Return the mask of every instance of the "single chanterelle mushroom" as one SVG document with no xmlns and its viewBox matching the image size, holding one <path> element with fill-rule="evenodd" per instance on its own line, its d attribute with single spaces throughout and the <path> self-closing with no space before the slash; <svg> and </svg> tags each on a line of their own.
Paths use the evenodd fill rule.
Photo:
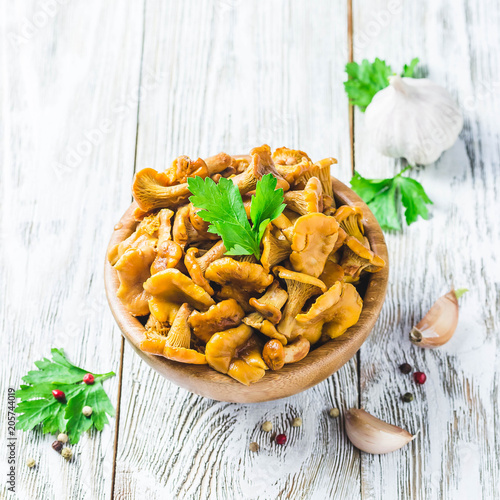
<svg viewBox="0 0 500 500">
<path fill-rule="evenodd" d="M 328 288 L 332 287 L 337 281 L 343 281 L 344 274 L 344 270 L 338 263 L 334 262 L 330 256 L 327 260 L 322 274 L 318 278 L 323 281 Z"/>
<path fill-rule="evenodd" d="M 385 265 L 384 260 L 378 256 L 372 251 L 364 245 L 356 238 L 352 236 L 347 236 L 344 247 L 342 257 L 340 264 L 344 269 L 345 275 L 357 279 L 363 270 L 372 273 L 380 271 Z"/>
<path fill-rule="evenodd" d="M 266 273 L 261 265 L 248 262 L 240 262 L 228 257 L 224 257 L 211 263 L 208 267 L 205 273 L 205 277 L 210 280 L 222 285 L 230 285 L 238 288 L 243 291 L 254 291 L 261 294 L 273 281 L 273 276 Z"/>
<path fill-rule="evenodd" d="M 158 320 L 164 322 L 168 321 L 172 310 L 172 304 L 179 304 L 187 303 L 199 310 L 206 310 L 215 303 L 211 296 L 202 288 L 194 283 L 191 279 L 176 269 L 167 269 L 150 277 L 144 284 L 144 290 L 149 293 L 152 297 L 149 302 L 150 310 Z"/>
<path fill-rule="evenodd" d="M 178 243 L 171 240 L 171 219 L 174 213 L 174 212 L 169 209 L 161 209 L 158 214 L 159 225 L 158 232 L 157 255 L 151 267 L 151 274 L 154 274 L 168 268 L 173 268 L 178 264 L 183 255 L 182 249 Z"/>
<path fill-rule="evenodd" d="M 327 216 L 321 213 L 313 213 L 302 216 L 295 222 L 293 230 L 292 253 L 289 260 L 296 271 L 308 274 L 317 278 L 322 273 L 327 259 L 335 245 L 338 235 L 338 222 L 332 217 Z"/>
<path fill-rule="evenodd" d="M 178 156 L 172 163 L 162 174 L 163 177 L 170 186 L 187 182 L 188 177 L 193 177 L 198 176 L 204 178 L 209 175 L 209 171 L 205 161 L 199 158 L 195 162 L 186 156 Z"/>
<path fill-rule="evenodd" d="M 195 364 L 207 364 L 205 355 L 191 348 L 191 331 L 188 323 L 188 319 L 193 310 L 189 304 L 184 303 L 179 310 L 168 333 L 162 355 L 169 359 L 184 363 Z"/>
<path fill-rule="evenodd" d="M 313 176 L 318 178 L 322 184 L 324 205 L 324 208 L 335 207 L 335 202 L 330 168 L 332 164 L 336 164 L 337 160 L 333 158 L 326 158 L 315 163 L 311 169 L 305 171 L 304 173 L 298 181 L 298 183 L 305 183 Z"/>
<path fill-rule="evenodd" d="M 205 312 L 194 311 L 189 318 L 189 323 L 196 337 L 205 342 L 208 342 L 214 333 L 238 326 L 241 322 L 245 314 L 243 310 L 234 299 L 228 299 L 217 303 L 211 307 Z"/>
<path fill-rule="evenodd" d="M 287 338 L 276 330 L 275 326 L 282 318 L 281 309 L 286 302 L 289 294 L 281 288 L 278 281 L 274 281 L 263 296 L 259 298 L 251 298 L 248 303 L 256 310 L 243 319 L 244 323 L 258 330 L 265 335 L 271 338 L 278 339 L 282 344 L 287 344 Z"/>
<path fill-rule="evenodd" d="M 245 313 L 249 313 L 253 311 L 253 308 L 249 304 L 249 300 L 254 297 L 259 293 L 256 292 L 248 291 L 240 289 L 237 285 L 223 285 L 221 289 L 216 293 L 216 298 L 219 300 L 234 299 L 238 303 Z"/>
<path fill-rule="evenodd" d="M 362 309 L 363 302 L 356 289 L 352 284 L 338 282 L 324 294 L 318 297 L 307 313 L 297 315 L 296 320 L 300 333 L 312 343 L 316 342 L 320 338 L 322 331 L 332 339 L 341 335 L 350 327 L 357 323 Z"/>
<path fill-rule="evenodd" d="M 273 267 L 282 261 L 288 258 L 291 253 L 291 244 L 284 235 L 281 230 L 273 227 L 270 223 L 264 233 L 262 240 L 262 249 L 261 262 L 265 271 L 269 273 Z"/>
<path fill-rule="evenodd" d="M 253 334 L 246 343 L 239 347 L 236 352 L 236 357 L 231 360 L 227 374 L 241 383 L 248 385 L 259 380 L 264 376 L 265 372 L 268 368 L 262 357 L 262 352 L 263 344 L 257 336 Z"/>
<path fill-rule="evenodd" d="M 311 176 L 303 190 L 297 191 L 289 191 L 284 194 L 284 200 L 288 208 L 302 215 L 310 213 L 319 212 L 323 212 L 323 203 L 322 186 L 318 178 Z"/>
<path fill-rule="evenodd" d="M 289 189 L 289 184 L 277 171 L 271 156 L 271 151 L 268 145 L 265 145 L 251 150 L 250 154 L 252 159 L 250 165 L 244 172 L 232 178 L 233 182 L 238 186 L 241 194 L 243 194 L 254 190 L 258 181 L 266 174 L 270 173 L 276 177 L 277 181 L 277 189 L 281 188 L 285 191 Z"/>
<path fill-rule="evenodd" d="M 294 150 L 284 147 L 275 150 L 272 156 L 274 162 L 277 170 L 288 183 L 292 184 L 301 176 L 303 172 L 311 168 L 312 162 L 305 152 L 298 150 Z"/>
<path fill-rule="evenodd" d="M 115 265 L 121 256 L 130 248 L 136 248 L 143 249 L 146 247 L 156 247 L 157 243 L 158 231 L 160 223 L 157 214 L 154 215 L 146 216 L 138 225 L 133 233 L 127 238 L 121 242 L 113 246 L 108 253 L 108 259 L 111 265 Z"/>
<path fill-rule="evenodd" d="M 233 158 L 229 155 L 222 152 L 216 155 L 205 159 L 205 162 L 210 176 L 217 174 L 225 170 L 232 165 Z"/>
<path fill-rule="evenodd" d="M 170 186 L 164 176 L 155 170 L 150 168 L 146 168 L 136 173 L 132 188 L 133 197 L 141 209 L 145 211 L 161 208 L 169 208 L 174 209 L 187 202 L 191 193 L 188 188 L 188 184 L 186 183 Z"/>
<path fill-rule="evenodd" d="M 286 364 L 294 363 L 306 357 L 310 349 L 310 342 L 306 339 L 300 336 L 299 336 L 290 344 L 283 346 L 281 343 L 274 339 L 269 340 L 265 345 L 262 354 L 263 359 L 269 368 L 273 370 L 279 370 Z"/>
<path fill-rule="evenodd" d="M 277 328 L 278 332 L 285 336 L 289 340 L 297 337 L 295 317 L 301 312 L 304 305 L 309 298 L 326 291 L 327 289 L 324 283 L 318 279 L 309 275 L 292 271 L 280 266 L 278 266 L 272 270 L 281 278 L 285 280 L 287 286 L 288 298 L 284 309 L 282 313 L 282 318 Z"/>
<path fill-rule="evenodd" d="M 362 221 L 363 213 L 361 208 L 356 206 L 343 205 L 336 210 L 334 216 L 337 221 L 346 234 L 354 237 L 361 243 L 366 246 L 369 246 L 364 235 L 364 229 Z"/>
<path fill-rule="evenodd" d="M 201 209 L 195 208 L 190 202 L 189 207 L 189 220 L 193 229 L 205 240 L 216 240 L 220 238 L 218 234 L 210 233 L 208 230 L 210 223 L 203 220 L 198 213 Z"/>
</svg>

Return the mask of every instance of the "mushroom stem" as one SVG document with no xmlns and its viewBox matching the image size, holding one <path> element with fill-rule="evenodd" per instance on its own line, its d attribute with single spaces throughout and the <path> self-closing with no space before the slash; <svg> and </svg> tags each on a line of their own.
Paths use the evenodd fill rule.
<svg viewBox="0 0 500 500">
<path fill-rule="evenodd" d="M 184 348 L 188 349 L 190 347 L 191 337 L 190 328 L 187 321 L 193 310 L 194 309 L 185 302 L 180 308 L 177 313 L 167 336 L 166 340 L 166 344 L 170 347 Z"/>
</svg>

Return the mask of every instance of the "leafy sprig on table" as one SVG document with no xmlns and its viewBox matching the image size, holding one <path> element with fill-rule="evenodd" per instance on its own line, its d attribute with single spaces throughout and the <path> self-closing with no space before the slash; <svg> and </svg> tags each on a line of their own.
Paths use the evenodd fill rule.
<svg viewBox="0 0 500 500">
<path fill-rule="evenodd" d="M 407 167 L 394 177 L 385 179 L 366 179 L 356 172 L 351 181 L 351 187 L 367 204 L 377 219 L 383 230 L 401 230 L 401 226 L 398 211 L 399 199 L 405 208 L 405 218 L 408 225 L 416 221 L 419 216 L 427 220 L 429 215 L 427 205 L 432 203 L 421 184 L 417 181 L 408 177 L 403 177 L 403 173 L 412 167 Z"/>
<path fill-rule="evenodd" d="M 359 64 L 355 62 L 351 62 L 347 64 L 345 70 L 349 78 L 344 83 L 345 90 L 349 98 L 351 104 L 359 107 L 362 112 L 364 112 L 377 92 L 385 88 L 389 85 L 389 77 L 394 74 L 390 66 L 383 60 L 376 58 L 372 64 L 366 58 Z M 407 77 L 413 77 L 415 68 L 419 61 L 419 58 L 414 58 L 409 65 L 405 64 L 400 76 Z"/>
<path fill-rule="evenodd" d="M 192 194 L 190 201 L 195 207 L 202 209 L 197 213 L 203 220 L 210 223 L 208 231 L 221 236 L 226 250 L 226 255 L 254 255 L 258 260 L 260 256 L 260 243 L 267 225 L 281 214 L 286 206 L 283 202 L 283 189 L 276 189 L 277 179 L 271 174 L 266 174 L 257 183 L 255 193 L 251 199 L 250 217 L 253 225 L 250 225 L 238 187 L 230 180 L 222 176 L 217 184 L 210 178 L 203 179 L 199 177 L 188 178 L 188 187 Z"/>
<path fill-rule="evenodd" d="M 17 428 L 27 432 L 40 424 L 44 433 L 51 433 L 66 432 L 71 443 L 77 443 L 83 433 L 93 426 L 100 432 L 108 422 L 107 415 L 114 416 L 114 409 L 102 385 L 103 381 L 115 375 L 114 371 L 103 374 L 94 374 L 94 383 L 90 385 L 83 383 L 83 377 L 89 372 L 70 363 L 67 359 L 62 349 L 51 349 L 52 360 L 45 358 L 34 363 L 38 369 L 31 371 L 22 379 L 27 385 L 21 385 L 15 396 L 21 400 L 14 411 L 18 414 Z M 56 389 L 65 392 L 65 400 L 57 400 L 51 392 Z M 90 418 L 83 415 L 82 410 L 84 406 L 90 406 L 93 410 Z"/>
</svg>

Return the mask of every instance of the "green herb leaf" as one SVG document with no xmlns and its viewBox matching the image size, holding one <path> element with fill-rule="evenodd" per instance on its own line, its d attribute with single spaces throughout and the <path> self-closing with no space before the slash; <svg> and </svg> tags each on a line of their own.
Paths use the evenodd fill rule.
<svg viewBox="0 0 500 500">
<path fill-rule="evenodd" d="M 102 430 L 104 424 L 108 423 L 107 414 L 113 416 L 114 410 L 102 386 L 102 382 L 115 374 L 111 372 L 104 374 L 94 374 L 95 381 L 93 385 L 86 385 L 83 381 L 83 376 L 89 372 L 70 363 L 65 356 L 63 351 L 58 349 L 52 349 L 52 360 L 45 358 L 34 363 L 39 370 L 30 371 L 23 379 L 28 385 L 21 385 L 20 389 L 16 391 L 16 397 L 21 400 L 14 411 L 18 413 L 17 428 L 28 432 L 40 424 L 43 433 L 50 433 L 67 432 L 72 443 L 77 443 L 82 433 L 94 425 L 97 430 Z M 93 407 L 92 417 L 88 419 L 81 414 L 81 409 L 86 404 Z M 64 392 L 66 397 L 64 401 L 56 400 L 52 394 L 53 389 L 58 389 Z M 80 407 L 80 413 L 84 420 L 75 414 L 75 409 L 79 407 L 81 401 L 89 401 Z"/>
<path fill-rule="evenodd" d="M 459 288 L 461 289 L 456 289 L 454 292 L 457 299 L 460 299 L 463 295 L 469 291 L 468 289 L 464 288 Z"/>
<path fill-rule="evenodd" d="M 347 64 L 345 70 L 349 78 L 344 83 L 345 90 L 349 98 L 351 104 L 359 107 L 362 112 L 364 112 L 376 93 L 389 85 L 389 76 L 394 74 L 390 66 L 384 61 L 377 58 L 372 64 L 366 58 L 359 64 L 355 62 L 351 62 Z M 413 77 L 414 70 L 419 61 L 418 58 L 414 58 L 409 65 L 405 65 L 401 76 Z"/>
<path fill-rule="evenodd" d="M 230 180 L 222 177 L 217 184 L 210 178 L 203 179 L 199 177 L 188 178 L 188 185 L 191 192 L 190 202 L 196 207 L 202 209 L 197 213 L 203 220 L 210 222 L 209 231 L 221 236 L 226 250 L 226 255 L 254 255 L 260 259 L 260 242 L 266 227 L 273 220 L 280 215 L 284 208 L 282 189 L 276 190 L 277 180 L 273 175 L 267 174 L 256 184 L 256 192 L 251 201 L 251 218 L 253 226 L 249 223 L 238 187 Z"/>
<path fill-rule="evenodd" d="M 386 179 L 369 179 L 362 177 L 357 171 L 351 180 L 351 187 L 367 204 L 377 219 L 382 229 L 389 230 L 400 230 L 401 226 L 398 211 L 399 199 L 405 209 L 405 217 L 408 226 L 416 221 L 420 215 L 423 219 L 428 219 L 428 209 L 426 205 L 432 203 L 421 184 L 415 180 L 401 175 L 410 167 L 408 167 L 394 177 Z"/>
</svg>

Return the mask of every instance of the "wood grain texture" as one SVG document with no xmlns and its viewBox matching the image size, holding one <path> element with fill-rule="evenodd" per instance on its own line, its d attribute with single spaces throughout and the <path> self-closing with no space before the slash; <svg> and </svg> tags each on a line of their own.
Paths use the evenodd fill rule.
<svg viewBox="0 0 500 500">
<path fill-rule="evenodd" d="M 1 351 L 0 373 L 2 401 L 6 401 L 7 387 L 19 388 L 22 376 L 34 367 L 33 362 L 49 354 L 51 346 L 63 348 L 72 362 L 99 373 L 118 369 L 120 353 L 119 332 L 109 314 L 103 287 L 102 257 L 109 235 L 123 205 L 130 202 L 129 188 L 133 173 L 143 20 L 143 9 L 139 2 L 89 2 L 56 2 L 49 14 L 42 7 L 43 2 L 26 2 L 3 5 L 1 49 L 2 86 L 1 91 L 1 173 L 0 316 L 3 345 Z M 18 432 L 17 499 L 101 499 L 110 497 L 114 434 L 113 421 L 103 432 L 85 435 L 73 449 L 75 457 L 69 464 L 51 448 L 53 436 Z M 118 380 L 117 376 L 104 384 L 115 406 Z M 4 407 L 0 413 L 2 450 L 5 446 L 7 412 Z M 0 497 L 6 498 L 4 459 L 6 454 L 2 451 Z M 25 462 L 31 455 L 38 463 L 35 469 L 27 469 Z"/>
<path fill-rule="evenodd" d="M 332 5 L 325 1 L 316 2 L 313 10 L 305 1 L 265 1 L 148 2 L 146 12 L 146 33 L 143 66 L 165 75 L 164 83 L 151 94 L 152 99 L 140 105 L 137 168 L 150 167 L 162 169 L 179 153 L 203 157 L 221 151 L 247 151 L 256 144 L 268 143 L 273 147 L 299 147 L 315 158 L 337 156 L 340 164 L 338 177 L 345 180 L 350 178 L 350 151 L 347 106 L 342 84 L 346 52 L 346 3 Z M 115 493 L 118 498 L 131 498 L 142 495 L 152 498 L 326 498 L 336 496 L 354 498 L 359 495 L 359 453 L 347 444 L 341 421 L 329 418 L 326 411 L 333 406 L 343 408 L 357 404 L 357 373 L 354 359 L 324 382 L 300 395 L 276 402 L 247 405 L 214 402 L 195 396 L 165 380 L 152 370 L 127 346 L 125 351 L 121 417 Z M 276 430 L 289 434 L 288 446 L 281 448 L 273 443 L 270 436 L 259 429 L 264 420 L 272 420 Z M 303 428 L 291 429 L 291 419 L 300 414 L 304 421 Z M 254 440 L 262 444 L 259 454 L 248 452 L 248 443 Z"/>
<path fill-rule="evenodd" d="M 392 267 L 388 295 L 379 323 L 361 351 L 361 406 L 377 416 L 419 434 L 413 443 L 400 451 L 386 456 L 362 455 L 362 493 L 364 498 L 405 498 L 420 499 L 497 498 L 499 474 L 498 380 L 499 280 L 498 246 L 500 242 L 498 226 L 500 181 L 499 127 L 500 99 L 497 90 L 500 82 L 499 37 L 498 26 L 500 9 L 497 3 L 484 0 L 476 1 L 401 2 L 397 2 L 354 0 L 354 59 L 382 57 L 396 70 L 416 56 L 420 58 L 430 79 L 448 88 L 463 110 L 465 125 L 458 142 L 434 164 L 410 173 L 423 184 L 434 204 L 430 222 L 420 221 L 398 234 L 387 234 Z M 412 325 L 418 322 L 438 296 L 448 291 L 453 285 L 471 289 L 462 299 L 459 326 L 453 339 L 439 350 L 424 350 L 411 345 L 407 337 Z M 355 167 L 364 175 L 370 177 L 393 176 L 401 167 L 401 163 L 379 156 L 365 140 L 363 114 L 356 112 Z M 410 376 L 401 376 L 396 366 L 405 361 L 428 375 L 425 386 L 416 387 Z M 403 404 L 399 398 L 408 390 L 416 394 L 413 404 Z"/>
<path fill-rule="evenodd" d="M 329 377 L 351 359 L 359 349 L 368 336 L 377 320 L 384 300 L 389 271 L 388 255 L 383 233 L 376 219 L 361 198 L 349 188 L 336 179 L 332 179 L 333 189 L 338 207 L 344 205 L 360 207 L 363 213 L 364 233 L 370 243 L 371 249 L 387 264 L 380 272 L 366 275 L 366 290 L 363 296 L 363 308 L 358 322 L 339 337 L 331 340 L 313 350 L 302 360 L 284 367 L 278 371 L 268 371 L 264 377 L 256 383 L 246 386 L 216 371 L 207 365 L 194 365 L 178 363 L 159 356 L 151 355 L 141 351 L 140 346 L 145 337 L 145 328 L 138 319 L 132 316 L 117 295 L 120 282 L 116 271 L 108 261 L 105 265 L 105 287 L 110 308 L 124 336 L 140 357 L 167 379 L 184 388 L 199 395 L 220 401 L 243 403 L 250 403 L 270 401 L 294 395 L 315 385 Z M 108 251 L 128 238 L 138 226 L 133 214 L 138 206 L 134 201 L 115 227 L 108 247 Z"/>
</svg>

